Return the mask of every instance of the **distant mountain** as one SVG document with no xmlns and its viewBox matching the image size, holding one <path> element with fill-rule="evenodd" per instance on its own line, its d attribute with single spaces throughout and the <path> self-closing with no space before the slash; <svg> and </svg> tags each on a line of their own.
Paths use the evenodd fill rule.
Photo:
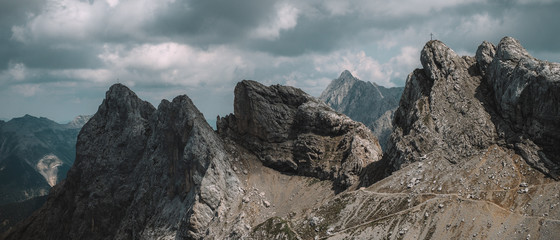
<svg viewBox="0 0 560 240">
<path fill-rule="evenodd" d="M 65 125 L 68 128 L 80 129 L 91 119 L 92 115 L 80 115 L 76 117 L 71 121 Z"/>
<path fill-rule="evenodd" d="M 22 201 L 38 196 L 46 195 L 51 187 L 66 177 L 66 173 L 74 161 L 76 140 L 80 129 L 89 117 L 81 116 L 67 124 L 60 124 L 46 118 L 39 118 L 26 115 L 19 118 L 15 118 L 7 122 L 0 121 L 0 204 L 4 204 Z"/>
<path fill-rule="evenodd" d="M 348 116 L 352 119 L 364 123 L 378 138 L 381 146 L 384 149 L 391 133 L 392 127 L 391 121 L 394 112 L 398 106 L 404 87 L 385 88 L 374 83 L 363 81 L 356 78 L 347 70 L 341 73 L 339 78 L 333 80 L 323 92 L 319 98 L 330 106 L 335 110 Z"/>
</svg>

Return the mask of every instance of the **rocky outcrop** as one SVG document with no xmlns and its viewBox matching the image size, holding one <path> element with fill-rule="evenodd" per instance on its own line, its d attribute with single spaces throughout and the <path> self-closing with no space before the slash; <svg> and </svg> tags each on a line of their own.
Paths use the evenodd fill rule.
<svg viewBox="0 0 560 240">
<path fill-rule="evenodd" d="M 356 78 L 347 70 L 344 70 L 338 78 L 333 80 L 322 93 L 319 99 L 327 104 L 335 110 L 348 116 L 352 119 L 363 123 L 369 128 L 379 140 L 381 147 L 385 150 L 392 128 L 392 115 L 398 106 L 401 95 L 403 91 L 403 87 L 386 88 L 373 83 L 360 80 Z"/>
<path fill-rule="evenodd" d="M 425 69 L 418 69 L 409 75 L 406 84 L 399 108 L 395 113 L 393 125 L 394 129 L 388 149 L 386 158 L 393 170 L 401 169 L 406 164 L 428 158 L 442 158 L 452 163 L 459 163 L 464 159 L 496 142 L 497 134 L 490 113 L 486 112 L 485 104 L 489 104 L 485 98 L 487 90 L 483 89 L 483 79 L 478 69 L 476 60 L 472 57 L 461 57 L 439 41 L 430 41 L 424 47 L 421 54 L 421 63 Z"/>
<path fill-rule="evenodd" d="M 506 36 L 500 43 L 491 62 L 484 61 L 479 65 L 487 67 L 486 79 L 493 89 L 497 112 L 506 124 L 501 125 L 499 129 L 506 137 L 508 143 L 515 145 L 515 147 L 532 165 L 556 178 L 560 172 L 560 150 L 558 146 L 560 142 L 560 88 L 560 64 L 541 61 L 530 56 L 517 40 Z M 489 59 L 492 54 L 487 54 Z"/>
<path fill-rule="evenodd" d="M 421 60 L 424 69 L 416 71 L 409 76 L 400 106 L 395 115 L 393 139 L 389 153 L 386 157 L 392 164 L 393 169 L 399 169 L 402 165 L 435 155 L 442 155 L 449 161 L 455 163 L 492 144 L 499 143 L 515 149 L 527 162 L 550 176 L 557 178 L 559 168 L 558 151 L 558 124 L 560 117 L 558 99 L 560 88 L 560 64 L 540 61 L 530 56 L 517 40 L 506 36 L 497 47 L 488 42 L 483 42 L 478 49 L 475 57 L 460 57 L 439 41 L 429 41 L 422 51 Z"/>
<path fill-rule="evenodd" d="M 235 87 L 234 113 L 218 120 L 218 132 L 223 136 L 233 139 L 252 151 L 258 156 L 264 164 L 280 171 L 296 173 L 302 175 L 334 180 L 339 188 L 344 189 L 358 182 L 358 177 L 365 166 L 380 159 L 382 152 L 377 140 L 363 124 L 355 122 L 343 115 L 335 112 L 328 106 L 296 88 L 276 85 L 267 87 L 257 82 L 244 80 Z"/>
</svg>

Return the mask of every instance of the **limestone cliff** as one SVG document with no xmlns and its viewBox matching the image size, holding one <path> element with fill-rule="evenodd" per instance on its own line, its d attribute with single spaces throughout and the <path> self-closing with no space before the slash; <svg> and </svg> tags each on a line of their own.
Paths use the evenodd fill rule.
<svg viewBox="0 0 560 240">
<path fill-rule="evenodd" d="M 259 157 L 264 164 L 280 171 L 297 173 L 300 175 L 316 177 L 323 180 L 330 179 L 342 190 L 358 182 L 358 177 L 365 166 L 380 159 L 382 151 L 376 139 L 364 125 L 334 111 L 330 107 L 296 88 L 275 85 L 268 87 L 253 81 L 242 81 L 235 88 L 234 114 L 218 120 L 218 131 L 223 136 L 231 138 L 252 151 Z"/>
</svg>

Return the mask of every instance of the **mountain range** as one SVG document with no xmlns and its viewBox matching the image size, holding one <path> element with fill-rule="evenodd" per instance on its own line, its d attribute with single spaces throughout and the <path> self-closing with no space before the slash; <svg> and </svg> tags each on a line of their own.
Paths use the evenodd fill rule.
<svg viewBox="0 0 560 240">
<path fill-rule="evenodd" d="M 244 80 L 235 86 L 234 113 L 218 119 L 216 132 L 211 128 L 186 94 L 161 102 L 157 108 L 139 98 L 126 86 L 117 83 L 109 89 L 97 112 L 82 128 L 76 144 L 76 159 L 65 181 L 54 186 L 44 206 L 4 235 L 3 239 L 469 239 L 555 239 L 560 233 L 560 184 L 558 180 L 560 156 L 557 146 L 560 142 L 560 64 L 534 59 L 514 38 L 504 37 L 497 46 L 485 41 L 478 48 L 475 56 L 460 56 L 439 40 L 428 41 L 420 53 L 421 69 L 414 70 L 408 77 L 392 122 L 392 131 L 384 154 L 377 139 L 365 125 L 335 111 L 325 103 L 296 88 L 277 85 L 266 86 L 254 81 Z"/>
<path fill-rule="evenodd" d="M 46 196 L 52 187 L 66 177 L 66 173 L 73 164 L 75 156 L 75 145 L 78 133 L 89 117 L 80 115 L 68 124 L 60 124 L 46 118 L 40 118 L 27 115 L 5 122 L 0 120 L 0 209 L 17 208 L 19 214 L 8 214 L 7 210 L 0 212 L 0 231 L 13 224 L 24 216 L 23 212 L 30 212 L 41 206 L 40 202 L 45 202 L 46 198 L 40 196 Z M 17 207 L 17 203 L 35 198 L 39 197 L 34 204 L 27 204 Z M 30 210 L 27 206 L 32 206 Z"/>
</svg>

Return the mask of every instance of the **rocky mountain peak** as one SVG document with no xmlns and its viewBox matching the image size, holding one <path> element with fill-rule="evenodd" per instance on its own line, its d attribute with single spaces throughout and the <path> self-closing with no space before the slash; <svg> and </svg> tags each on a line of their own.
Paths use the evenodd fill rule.
<svg viewBox="0 0 560 240">
<path fill-rule="evenodd" d="M 438 40 L 434 40 L 427 42 L 421 52 L 421 58 L 420 56 L 421 63 L 425 71 L 428 75 L 430 79 L 436 79 L 443 78 L 455 72 L 455 71 L 462 70 L 461 66 L 466 65 L 465 61 L 451 49 L 442 42 Z"/>
<path fill-rule="evenodd" d="M 97 115 L 102 115 L 105 119 L 109 120 L 109 126 L 120 123 L 124 124 L 129 121 L 136 121 L 140 119 L 148 119 L 150 115 L 155 109 L 150 103 L 142 100 L 132 91 L 127 87 L 121 84 L 115 84 L 107 91 L 105 99 L 99 108 Z M 120 125 L 115 127 L 121 127 Z"/>
<path fill-rule="evenodd" d="M 382 152 L 377 140 L 363 124 L 358 123 L 343 115 L 337 113 L 324 103 L 308 95 L 299 89 L 291 87 L 276 85 L 268 87 L 257 82 L 244 80 L 235 87 L 234 114 L 218 120 L 218 131 L 222 136 L 233 139 L 256 153 L 264 164 L 281 171 L 297 173 L 302 175 L 334 180 L 339 188 L 344 189 L 356 183 L 362 168 L 372 162 L 379 160 Z"/>
<path fill-rule="evenodd" d="M 485 41 L 483 41 L 483 42 L 477 49 L 476 55 L 475 56 L 479 69 L 480 72 L 484 75 L 485 75 L 488 67 L 493 60 L 493 59 L 496 54 L 496 49 L 495 45 L 489 42 Z"/>
<path fill-rule="evenodd" d="M 517 40 L 505 36 L 496 49 L 492 43 L 484 42 L 479 46 L 476 57 L 461 57 L 439 41 L 431 41 L 426 44 L 421 53 L 421 61 L 424 69 L 415 70 L 408 78 L 401 105 L 395 114 L 393 138 L 389 153 L 385 157 L 394 163 L 393 167 L 399 169 L 400 164 L 417 161 L 424 156 L 443 154 L 441 157 L 453 163 L 465 158 L 494 143 L 510 143 L 531 165 L 552 176 L 558 167 L 558 151 L 550 144 L 558 141 L 556 124 L 559 114 L 558 98 L 555 94 L 560 90 L 558 82 L 560 70 L 560 65 L 537 60 L 530 56 Z"/>
<path fill-rule="evenodd" d="M 71 121 L 65 125 L 66 127 L 71 128 L 80 128 L 84 126 L 82 125 L 85 125 L 93 115 L 80 115 L 78 116 L 77 116 Z"/>
<path fill-rule="evenodd" d="M 486 78 L 494 93 L 493 99 L 499 116 L 503 120 L 503 124 L 499 124 L 498 130 L 506 138 L 508 143 L 514 145 L 517 151 L 524 156 L 532 166 L 558 179 L 560 171 L 560 151 L 557 146 L 560 142 L 560 127 L 558 123 L 560 119 L 560 93 L 560 64 L 541 61 L 532 57 L 521 45 L 518 41 L 510 37 L 505 37 L 500 42 L 497 48 L 495 56 L 487 69 Z"/>
<path fill-rule="evenodd" d="M 394 130 L 392 135 L 388 153 L 385 157 L 391 161 L 394 168 L 399 169 L 401 165 L 417 161 L 424 156 L 432 155 L 456 163 L 494 142 L 496 132 L 489 113 L 485 110 L 486 100 L 479 95 L 483 77 L 475 70 L 476 60 L 472 57 L 461 57 L 440 41 L 435 40 L 427 42 L 421 53 L 421 63 L 425 69 L 418 69 L 409 75 L 406 84 L 399 108 L 396 112 L 393 124 Z"/>
<path fill-rule="evenodd" d="M 350 81 L 352 82 L 357 80 L 358 79 L 354 77 L 349 70 L 344 70 L 340 75 L 338 79 L 344 80 L 346 81 Z"/>
<path fill-rule="evenodd" d="M 365 126 L 335 112 L 328 106 L 296 88 L 276 85 L 268 87 L 254 81 L 242 81 L 235 88 L 235 113 L 219 120 L 217 133 L 209 126 L 204 117 L 186 95 L 176 97 L 172 101 L 162 100 L 157 109 L 147 102 L 143 101 L 124 85 L 113 85 L 108 91 L 98 111 L 81 130 L 76 146 L 76 160 L 65 182 L 54 187 L 46 204 L 38 213 L 23 223 L 25 230 L 11 232 L 7 238 L 108 239 L 166 238 L 170 239 L 237 238 L 247 235 L 250 229 L 274 214 L 286 215 L 293 211 L 311 208 L 317 202 L 309 200 L 311 196 L 331 196 L 334 188 L 341 190 L 356 186 L 365 166 L 381 158 L 381 150 L 376 139 Z M 311 178 L 320 183 L 310 187 Z M 287 193 L 286 187 L 301 194 Z M 57 228 L 60 223 L 66 227 Z M 273 168 L 263 167 L 263 163 Z"/>
<path fill-rule="evenodd" d="M 527 58 L 533 58 L 521 44 L 519 41 L 511 37 L 505 37 L 501 39 L 496 52 L 496 57 L 504 61 L 509 61 L 518 62 L 522 59 Z"/>
<path fill-rule="evenodd" d="M 276 85 L 267 87 L 255 81 L 245 80 L 237 84 L 234 91 L 235 96 L 234 105 L 234 111 L 237 121 L 237 129 L 240 134 L 249 134 L 268 141 L 281 141 L 287 137 L 296 112 L 298 107 L 313 98 L 299 89 L 291 87 Z"/>
</svg>

